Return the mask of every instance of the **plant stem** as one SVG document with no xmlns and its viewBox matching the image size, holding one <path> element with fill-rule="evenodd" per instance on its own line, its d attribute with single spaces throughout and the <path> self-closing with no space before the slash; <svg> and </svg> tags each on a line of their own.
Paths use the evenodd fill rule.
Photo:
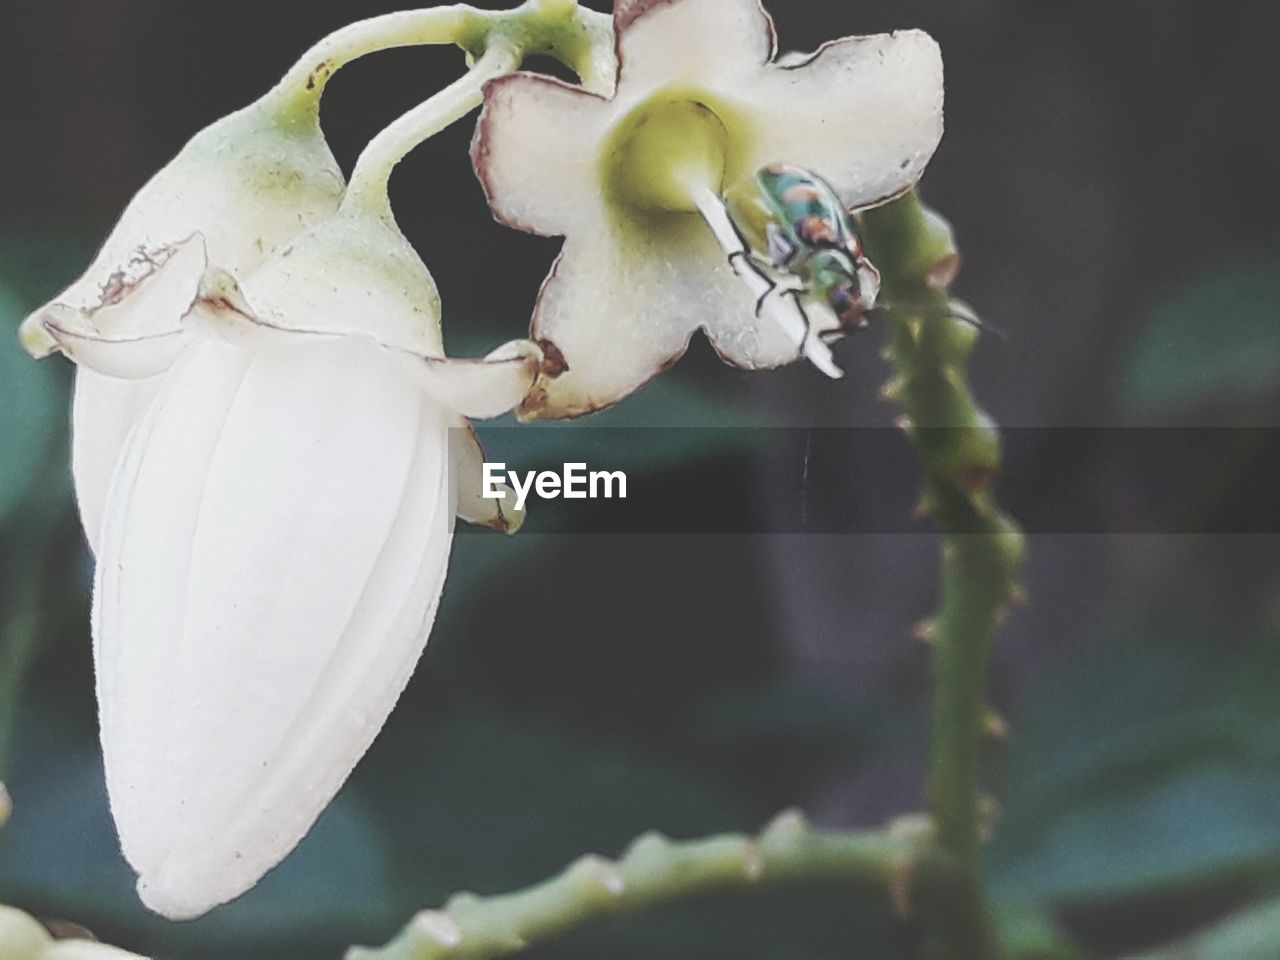
<svg viewBox="0 0 1280 960">
<path fill-rule="evenodd" d="M 474 61 L 469 73 L 393 122 L 373 139 L 357 159 L 343 206 L 391 217 L 388 184 L 393 169 L 412 149 L 482 104 L 485 83 L 518 67 L 526 55 L 551 54 L 577 73 L 587 88 L 602 93 L 610 91 L 616 67 L 611 20 L 607 15 L 579 8 L 575 0 L 531 0 L 510 11 L 484 12 L 465 7 L 443 8 L 453 14 L 423 33 L 459 44 Z M 288 81 L 296 86 L 298 77 Z"/>
<path fill-rule="evenodd" d="M 332 33 L 311 47 L 283 77 L 275 89 L 290 100 L 291 108 L 300 111 L 316 112 L 328 80 L 345 65 L 370 53 L 402 46 L 438 44 L 464 45 L 483 30 L 486 13 L 466 5 L 452 5 L 392 13 L 352 23 Z"/>
<path fill-rule="evenodd" d="M 869 882 L 896 894 L 904 894 L 924 846 L 924 837 L 873 833 L 824 833 L 811 830 L 799 815 L 790 812 L 777 818 L 758 838 L 730 835 L 677 843 L 655 833 L 640 837 L 617 863 L 595 856 L 583 857 L 558 876 L 520 892 L 484 899 L 465 894 L 454 897 L 443 910 L 422 912 L 391 943 L 381 948 L 351 948 L 346 960 L 489 960 L 518 952 L 533 944 L 563 935 L 594 920 L 700 894 L 806 880 L 834 879 Z"/>
<path fill-rule="evenodd" d="M 496 38 L 467 74 L 403 115 L 379 133 L 366 147 L 357 159 L 343 204 L 348 209 L 360 208 L 386 216 L 391 214 L 388 186 L 391 173 L 403 157 L 425 140 L 463 117 L 482 103 L 484 86 L 490 79 L 512 71 L 519 63 L 523 53 L 517 46 L 502 38 Z"/>
<path fill-rule="evenodd" d="M 885 393 L 902 404 L 906 415 L 902 423 L 919 455 L 924 473 L 923 508 L 936 518 L 943 532 L 941 609 L 930 631 L 935 650 L 929 804 L 940 847 L 960 864 L 966 901 L 952 914 L 948 938 L 954 956 L 987 957 L 999 954 L 979 875 L 982 829 L 980 786 L 980 755 L 986 720 L 985 677 L 988 652 L 1007 603 L 1014 597 L 1024 541 L 1015 523 L 998 509 L 991 492 L 1001 462 L 998 429 L 973 400 L 964 369 L 978 330 L 949 314 L 959 311 L 946 292 L 959 264 L 952 233 L 945 221 L 923 207 L 914 192 L 862 216 L 869 256 L 883 274 L 883 293 L 894 308 L 886 356 L 896 373 Z"/>
<path fill-rule="evenodd" d="M 577 6 L 577 0 L 528 0 L 520 6 L 510 10 L 488 11 L 461 4 L 392 13 L 352 23 L 332 33 L 311 47 L 268 94 L 283 125 L 308 129 L 317 123 L 320 103 L 329 79 L 344 65 L 369 54 L 396 47 L 449 44 L 460 48 L 476 60 L 495 42 L 501 39 L 520 51 L 514 66 L 527 54 L 549 54 L 577 73 L 586 88 L 604 94 L 611 92 L 616 70 L 611 16 Z"/>
</svg>

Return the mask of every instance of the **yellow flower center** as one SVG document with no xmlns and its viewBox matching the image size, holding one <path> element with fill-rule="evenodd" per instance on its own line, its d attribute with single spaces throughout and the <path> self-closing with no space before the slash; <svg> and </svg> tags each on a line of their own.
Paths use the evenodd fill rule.
<svg viewBox="0 0 1280 960">
<path fill-rule="evenodd" d="M 617 204 L 645 212 L 691 213 L 697 210 L 692 198 L 696 190 L 707 187 L 718 193 L 725 179 L 730 160 L 732 138 L 720 112 L 698 99 L 672 92 L 657 95 L 634 109 L 617 124 L 603 150 L 601 173 L 607 198 Z"/>
</svg>

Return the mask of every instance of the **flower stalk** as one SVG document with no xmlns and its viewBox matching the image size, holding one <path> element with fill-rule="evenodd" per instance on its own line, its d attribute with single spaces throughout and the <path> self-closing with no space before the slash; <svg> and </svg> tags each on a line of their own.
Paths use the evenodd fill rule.
<svg viewBox="0 0 1280 960">
<path fill-rule="evenodd" d="M 349 60 L 386 47 L 426 44 L 451 43 L 465 50 L 472 65 L 467 74 L 394 121 L 368 144 L 356 162 L 344 203 L 348 209 L 361 208 L 392 219 L 388 183 L 395 166 L 416 147 L 481 105 L 485 83 L 517 69 L 526 56 L 543 53 L 554 56 L 577 73 L 587 89 L 603 90 L 611 86 L 614 67 L 612 29 L 608 16 L 579 8 L 575 0 L 531 0 L 510 11 L 482 11 L 462 4 L 393 14 L 353 24 L 323 40 L 298 62 L 275 89 L 288 99 L 290 114 L 305 116 L 316 113 L 326 79 Z"/>
<path fill-rule="evenodd" d="M 462 45 L 483 31 L 484 13 L 466 5 L 451 5 L 392 13 L 352 23 L 325 37 L 308 50 L 282 78 L 274 92 L 286 98 L 292 109 L 301 115 L 316 112 L 329 79 L 342 67 L 368 54 L 403 46 L 454 44 Z"/>
<path fill-rule="evenodd" d="M 347 209 L 362 208 L 388 218 L 392 217 L 388 187 L 390 177 L 396 165 L 418 145 L 463 117 L 482 103 L 484 86 L 489 80 L 510 72 L 518 66 L 522 55 L 520 48 L 506 38 L 500 37 L 494 40 L 466 74 L 383 129 L 367 146 L 357 159 L 343 204 Z"/>
<path fill-rule="evenodd" d="M 979 331 L 956 315 L 962 309 L 950 300 L 948 289 L 959 263 L 951 228 L 913 193 L 864 214 L 863 225 L 869 256 L 881 271 L 887 302 L 894 304 L 886 356 L 895 372 L 885 394 L 900 403 L 906 413 L 902 424 L 919 455 L 924 475 L 923 509 L 935 518 L 943 532 L 941 610 L 928 632 L 934 648 L 934 690 L 930 768 L 929 805 L 940 848 L 960 864 L 966 901 L 947 913 L 948 939 L 955 957 L 991 957 L 999 954 L 978 874 L 983 835 L 980 760 L 987 713 L 985 683 L 987 657 L 1007 604 L 1015 597 L 1024 544 L 1016 524 L 997 507 L 992 490 L 1001 459 L 997 427 L 973 399 L 964 369 Z"/>
<path fill-rule="evenodd" d="M 641 836 L 616 863 L 597 856 L 584 856 L 559 875 L 520 892 L 483 899 L 467 894 L 456 895 L 442 910 L 421 912 L 393 941 L 381 948 L 351 948 L 345 960 L 494 960 L 567 933 L 600 918 L 622 914 L 697 895 L 809 880 L 845 880 L 879 887 L 897 900 L 902 899 L 925 845 L 921 834 L 821 832 L 811 829 L 800 815 L 791 811 L 778 817 L 757 837 L 734 834 L 677 843 L 655 832 Z"/>
<path fill-rule="evenodd" d="M 300 122 L 312 123 L 329 79 L 344 66 L 368 54 L 399 47 L 431 45 L 455 45 L 477 59 L 489 47 L 491 39 L 501 36 L 524 53 L 551 53 L 576 72 L 589 88 L 611 83 L 612 62 L 612 33 L 608 16 L 578 7 L 576 0 L 531 0 L 512 10 L 489 11 L 462 4 L 395 12 L 359 21 L 340 28 L 313 45 L 284 76 L 271 93 L 282 102 L 282 115 Z"/>
</svg>

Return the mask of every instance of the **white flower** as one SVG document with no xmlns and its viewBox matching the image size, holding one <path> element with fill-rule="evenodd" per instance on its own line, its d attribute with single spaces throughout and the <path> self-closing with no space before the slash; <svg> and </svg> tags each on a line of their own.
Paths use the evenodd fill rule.
<svg viewBox="0 0 1280 960">
<path fill-rule="evenodd" d="M 194 299 L 195 287 L 206 266 L 215 265 L 239 275 L 259 265 L 275 248 L 336 210 L 345 182 L 316 124 L 284 115 L 270 96 L 211 125 L 197 135 L 137 193 L 86 272 L 63 293 L 28 317 L 20 331 L 25 346 L 38 357 L 58 348 L 57 330 L 83 330 L 106 340 L 127 342 L 143 334 L 172 333 L 171 346 L 181 344 L 180 319 Z M 73 469 L 78 503 L 86 535 L 95 553 L 108 482 L 130 427 L 158 390 L 158 378 L 120 380 L 82 368 L 77 373 L 73 420 Z M 156 357 L 152 372 L 158 374 L 165 366 Z"/>
<path fill-rule="evenodd" d="M 97 314 L 80 314 L 78 328 L 45 320 L 60 349 L 84 369 L 117 379 L 158 377 L 156 395 L 127 434 L 107 491 L 98 551 L 93 622 L 102 743 L 113 816 L 144 902 L 169 918 L 191 918 L 245 891 L 295 846 L 336 792 L 382 725 L 422 652 L 441 596 L 455 516 L 511 530 L 521 519 L 504 501 L 480 498 L 481 452 L 464 416 L 496 416 L 517 404 L 531 385 L 543 356 L 531 342 L 513 342 L 481 361 L 444 359 L 435 284 L 406 240 L 385 219 L 344 210 L 279 250 L 241 282 L 213 265 L 200 237 L 175 245 L 136 295 L 162 297 L 164 310 L 134 312 L 129 337 L 101 335 Z"/>
<path fill-rule="evenodd" d="M 932 38 L 918 31 L 837 40 L 806 58 L 777 63 L 773 24 L 757 0 L 618 0 L 615 6 L 619 67 L 616 90 L 607 98 L 549 78 L 523 73 L 490 82 L 473 149 L 473 163 L 499 221 L 529 232 L 567 237 L 563 252 L 541 292 L 531 332 L 555 359 L 521 409 L 524 416 L 574 416 L 617 402 L 679 358 L 696 328 L 705 330 L 722 359 L 744 368 L 769 368 L 797 359 L 797 344 L 783 330 L 755 322 L 753 298 L 737 279 L 696 208 L 697 191 L 709 188 L 719 194 L 765 165 L 779 160 L 814 170 L 835 187 L 846 207 L 862 207 L 905 191 L 918 179 L 941 137 L 943 88 L 941 56 Z"/>
</svg>

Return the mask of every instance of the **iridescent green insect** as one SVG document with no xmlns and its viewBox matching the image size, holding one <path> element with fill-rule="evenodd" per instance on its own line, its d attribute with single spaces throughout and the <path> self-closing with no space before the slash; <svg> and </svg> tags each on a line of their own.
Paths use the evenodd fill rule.
<svg viewBox="0 0 1280 960">
<path fill-rule="evenodd" d="M 798 295 L 828 306 L 839 323 L 838 333 L 866 327 L 868 313 L 875 309 L 880 287 L 880 274 L 865 256 L 857 225 L 831 186 L 814 172 L 780 162 L 765 167 L 726 193 L 724 198 L 735 227 L 746 244 L 741 253 L 773 275 L 792 280 L 799 286 Z"/>
</svg>

